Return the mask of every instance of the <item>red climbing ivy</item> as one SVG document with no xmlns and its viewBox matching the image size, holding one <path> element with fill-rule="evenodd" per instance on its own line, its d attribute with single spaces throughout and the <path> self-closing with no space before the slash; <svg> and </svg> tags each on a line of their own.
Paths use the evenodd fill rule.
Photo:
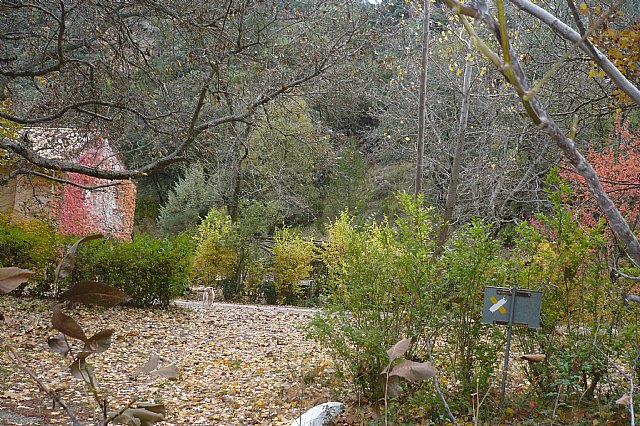
<svg viewBox="0 0 640 426">
<path fill-rule="evenodd" d="M 66 173 L 65 178 L 68 182 L 72 182 L 77 185 L 68 184 L 60 185 L 56 188 L 52 211 L 60 232 L 67 234 L 82 235 L 98 232 L 129 240 L 132 230 L 136 188 L 132 182 L 121 182 L 116 185 L 110 181 L 75 173 Z M 98 140 L 95 146 L 87 149 L 80 154 L 77 161 L 84 164 L 113 169 L 117 167 L 117 160 L 103 140 Z M 101 187 L 93 190 L 87 189 L 92 187 Z"/>
</svg>

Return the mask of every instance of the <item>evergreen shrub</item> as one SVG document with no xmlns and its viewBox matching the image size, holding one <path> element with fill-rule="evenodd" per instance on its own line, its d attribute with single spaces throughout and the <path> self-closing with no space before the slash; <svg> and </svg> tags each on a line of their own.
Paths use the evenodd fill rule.
<svg viewBox="0 0 640 426">
<path fill-rule="evenodd" d="M 174 299 L 182 295 L 189 285 L 189 272 L 194 246 L 193 240 L 188 234 L 180 234 L 174 237 L 156 238 L 145 235 L 138 235 L 130 242 L 111 240 L 97 241 L 85 244 L 80 249 L 74 279 L 100 281 L 123 290 L 132 298 L 131 305 L 143 307 L 156 306 L 166 307 Z"/>
</svg>

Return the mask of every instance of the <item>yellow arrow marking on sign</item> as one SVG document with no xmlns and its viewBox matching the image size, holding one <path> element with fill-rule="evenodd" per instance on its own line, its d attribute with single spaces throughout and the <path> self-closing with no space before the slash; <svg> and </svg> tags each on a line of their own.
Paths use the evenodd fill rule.
<svg viewBox="0 0 640 426">
<path fill-rule="evenodd" d="M 497 310 L 502 314 L 506 314 L 506 310 L 502 305 L 506 303 L 506 299 L 501 299 L 500 304 L 494 295 L 490 296 L 490 301 L 494 304 L 494 308 L 497 304 L 498 305 L 496 309 L 492 309 L 492 312 L 496 312 L 494 311 Z"/>
</svg>

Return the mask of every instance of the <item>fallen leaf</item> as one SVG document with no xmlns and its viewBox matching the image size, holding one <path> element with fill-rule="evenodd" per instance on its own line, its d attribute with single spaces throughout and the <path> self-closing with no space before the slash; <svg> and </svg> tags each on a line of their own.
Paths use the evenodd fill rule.
<svg viewBox="0 0 640 426">
<path fill-rule="evenodd" d="M 109 392 L 109 406 L 114 409 L 127 406 L 133 399 L 167 404 L 166 423 L 186 425 L 222 425 L 241 424 L 287 426 L 306 409 L 326 401 L 350 397 L 350 382 L 327 372 L 338 369 L 329 351 L 316 341 L 304 338 L 313 312 L 303 314 L 274 308 L 226 306 L 209 310 L 198 309 L 201 304 L 196 302 L 194 309 L 174 308 L 163 310 L 122 307 L 116 310 L 88 309 L 80 307 L 60 308 L 80 324 L 89 338 L 97 331 L 113 328 L 111 347 L 104 353 L 87 355 L 86 363 L 92 364 L 99 383 L 99 391 Z M 87 399 L 85 381 L 72 376 L 67 369 L 74 359 L 61 366 L 61 358 L 47 350 L 32 350 L 42 346 L 42 336 L 51 325 L 51 309 L 46 300 L 17 298 L 10 294 L 0 298 L 0 311 L 13 320 L 1 337 L 29 356 L 27 360 L 48 378 L 53 377 L 56 389 L 61 389 L 67 403 L 75 407 L 85 407 Z M 38 395 L 37 387 L 23 376 L 9 375 L 1 379 L 1 388 L 27 395 Z M 179 381 L 149 373 L 174 363 L 180 371 Z M 304 385 L 299 373 L 310 366 L 318 372 L 311 385 Z M 62 410 L 53 410 L 51 424 L 66 425 L 69 421 Z M 145 379 L 132 381 L 128 373 L 146 366 Z M 82 349 L 84 345 L 68 337 L 68 342 L 72 349 Z M 18 400 L 0 399 L 7 406 L 16 405 Z M 286 401 L 287 393 L 292 387 L 293 402 Z M 24 333 L 31 328 L 38 332 Z M 258 407 L 260 399 L 264 404 L 263 408 Z M 44 338 L 56 336 L 57 331 Z M 131 416 L 133 422 L 141 420 Z"/>
<path fill-rule="evenodd" d="M 135 404 L 136 409 L 137 408 L 143 408 L 149 411 L 159 414 L 166 415 L 166 408 L 164 404 L 152 403 L 140 402 Z"/>
<path fill-rule="evenodd" d="M 159 366 L 160 359 L 156 354 L 152 354 L 145 364 L 130 375 L 133 377 L 138 377 L 140 374 L 145 373 L 149 374 L 150 373 L 157 368 L 158 364 Z"/>
<path fill-rule="evenodd" d="M 132 426 L 150 426 L 156 423 L 164 420 L 164 414 L 155 412 L 145 407 L 139 408 L 130 408 L 126 410 L 119 416 L 114 419 L 114 422 Z"/>
<path fill-rule="evenodd" d="M 177 380 L 180 376 L 180 372 L 176 365 L 170 365 L 165 367 L 164 367 L 154 371 L 150 374 L 156 375 L 172 380 Z"/>
</svg>

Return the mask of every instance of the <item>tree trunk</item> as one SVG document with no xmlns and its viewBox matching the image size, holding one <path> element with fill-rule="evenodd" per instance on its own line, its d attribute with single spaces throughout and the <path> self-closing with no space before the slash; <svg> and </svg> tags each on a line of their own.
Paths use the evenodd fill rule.
<svg viewBox="0 0 640 426">
<path fill-rule="evenodd" d="M 430 33 L 430 0 L 424 0 L 424 12 L 423 31 L 422 40 L 422 54 L 420 80 L 419 113 L 418 129 L 417 152 L 416 172 L 415 181 L 415 196 L 417 197 L 422 191 L 422 183 L 424 168 L 424 145 L 426 121 L 425 117 L 426 111 L 426 95 L 427 85 L 426 85 L 428 66 Z"/>
<path fill-rule="evenodd" d="M 233 222 L 237 222 L 239 217 L 239 206 L 242 183 L 242 164 L 248 155 L 248 140 L 250 133 L 250 126 L 246 124 L 241 136 L 238 127 L 238 123 L 235 122 L 230 124 L 235 138 L 234 153 L 237 159 L 233 177 L 233 189 L 229 202 L 227 203 L 228 213 Z M 233 100 L 228 92 L 224 94 L 227 105 L 230 114 L 235 115 L 235 110 Z M 242 155 L 240 153 L 241 147 L 245 149 Z"/>
<path fill-rule="evenodd" d="M 460 180 L 460 174 L 462 167 L 462 159 L 464 155 L 464 146 L 469 113 L 470 101 L 471 78 L 472 64 L 466 60 L 465 65 L 463 80 L 461 111 L 459 119 L 459 124 L 450 177 L 444 211 L 442 217 L 443 222 L 439 230 L 434 253 L 435 257 L 441 254 L 449 233 L 450 224 L 452 220 L 457 200 L 457 191 Z"/>
<path fill-rule="evenodd" d="M 234 173 L 233 190 L 228 206 L 229 211 L 229 215 L 234 222 L 237 222 L 239 217 L 239 205 L 242 186 L 242 164 L 248 155 L 248 150 L 247 141 L 249 133 L 249 126 L 247 126 L 243 135 L 243 140 L 237 140 L 236 145 L 238 157 Z M 240 146 L 245 149 L 241 156 L 240 154 Z"/>
</svg>

